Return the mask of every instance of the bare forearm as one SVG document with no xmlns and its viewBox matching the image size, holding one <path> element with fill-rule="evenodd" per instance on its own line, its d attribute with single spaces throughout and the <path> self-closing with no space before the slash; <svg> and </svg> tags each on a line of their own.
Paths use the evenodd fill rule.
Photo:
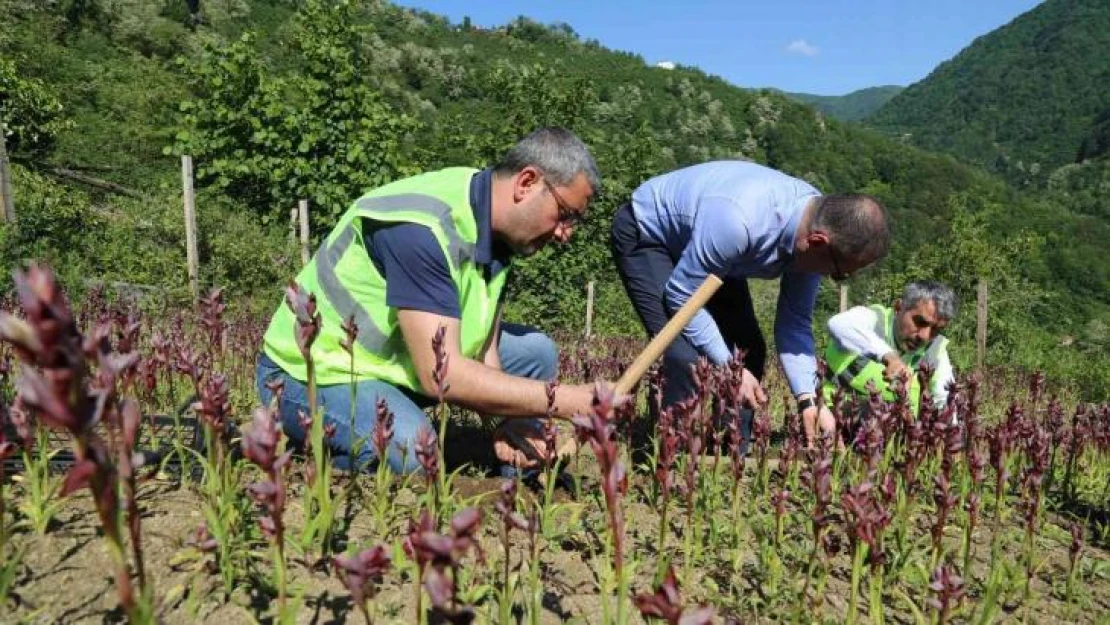
<svg viewBox="0 0 1110 625">
<path fill-rule="evenodd" d="M 448 402 L 482 413 L 510 417 L 532 417 L 545 415 L 547 408 L 547 400 L 545 382 L 511 375 L 477 361 L 461 359 L 458 363 L 451 363 L 447 380 L 450 386 L 445 398 Z M 569 417 L 578 412 L 584 412 L 588 407 L 580 393 L 574 393 L 574 387 L 558 387 L 556 394 L 556 416 Z"/>
<path fill-rule="evenodd" d="M 444 400 L 487 415 L 532 417 L 545 414 L 548 405 L 544 382 L 508 374 L 501 371 L 497 356 L 498 342 L 492 339 L 486 347 L 482 361 L 462 356 L 458 348 L 458 320 L 420 311 L 401 309 L 397 315 L 424 393 L 434 398 L 436 391 L 433 375 L 437 358 L 431 346 L 436 335 L 442 331 L 442 341 L 449 364 L 447 378 L 448 388 Z M 560 386 L 556 395 L 556 416 L 567 417 L 590 408 L 590 388 L 581 386 Z"/>
</svg>

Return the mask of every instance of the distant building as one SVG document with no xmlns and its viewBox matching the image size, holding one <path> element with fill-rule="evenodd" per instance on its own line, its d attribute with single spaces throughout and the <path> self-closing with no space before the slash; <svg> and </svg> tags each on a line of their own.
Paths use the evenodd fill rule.
<svg viewBox="0 0 1110 625">
<path fill-rule="evenodd" d="M 667 61 L 663 61 L 656 63 L 656 67 L 668 70 L 674 70 L 676 66 L 675 62 Z"/>
</svg>

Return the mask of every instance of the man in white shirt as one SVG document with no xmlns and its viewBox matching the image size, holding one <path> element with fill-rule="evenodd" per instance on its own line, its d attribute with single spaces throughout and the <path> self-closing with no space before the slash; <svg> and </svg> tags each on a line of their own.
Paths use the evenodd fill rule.
<svg viewBox="0 0 1110 625">
<path fill-rule="evenodd" d="M 956 315 L 956 296 L 950 287 L 935 281 L 915 281 L 906 286 L 902 296 L 889 308 L 880 305 L 855 307 L 832 317 L 827 324 L 831 339 L 825 353 L 829 366 L 824 390 L 826 401 L 831 401 L 837 387 L 865 396 L 871 384 L 887 402 L 896 398 L 891 382 L 909 379 L 910 402 L 915 416 L 918 412 L 919 394 L 916 372 L 922 364 L 927 364 L 933 372 L 929 382 L 929 390 L 935 406 L 939 409 L 946 404 L 949 386 L 955 378 L 947 350 L 947 339 L 940 333 Z"/>
</svg>

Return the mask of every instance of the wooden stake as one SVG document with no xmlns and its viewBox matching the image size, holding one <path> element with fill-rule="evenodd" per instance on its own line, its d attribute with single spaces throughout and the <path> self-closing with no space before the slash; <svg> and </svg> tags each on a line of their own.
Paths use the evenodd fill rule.
<svg viewBox="0 0 1110 625">
<path fill-rule="evenodd" d="M 186 233 L 188 275 L 191 292 L 195 303 L 199 301 L 198 266 L 195 201 L 193 182 L 193 164 L 190 156 L 182 155 L 182 170 L 184 213 Z"/>
<path fill-rule="evenodd" d="M 594 309 L 594 297 L 595 281 L 590 280 L 587 285 L 587 300 L 585 326 L 585 338 L 589 339 L 592 335 L 592 325 Z"/>
<path fill-rule="evenodd" d="M 845 312 L 848 308 L 848 285 L 845 283 L 840 283 L 839 286 L 839 296 L 840 300 L 839 307 L 840 312 Z"/>
<path fill-rule="evenodd" d="M 303 199 L 299 201 L 300 233 L 302 264 L 307 265 L 310 259 L 309 244 L 309 231 L 308 208 L 308 201 Z"/>
<path fill-rule="evenodd" d="M 982 370 L 984 366 L 987 338 L 988 316 L 988 286 L 986 280 L 981 278 L 978 283 L 977 312 L 977 331 L 976 335 L 977 349 L 976 365 L 978 370 Z"/>
<path fill-rule="evenodd" d="M 15 221 L 15 214 L 14 199 L 11 182 L 11 174 L 10 167 L 6 145 L 6 140 L 2 124 L 0 124 L 0 212 L 0 219 L 4 222 L 10 223 Z"/>
</svg>

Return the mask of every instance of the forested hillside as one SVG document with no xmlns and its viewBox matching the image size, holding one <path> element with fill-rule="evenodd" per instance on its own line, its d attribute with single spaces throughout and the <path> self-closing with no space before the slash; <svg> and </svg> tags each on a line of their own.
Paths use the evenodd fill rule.
<svg viewBox="0 0 1110 625">
<path fill-rule="evenodd" d="M 841 96 L 830 96 L 800 93 L 784 93 L 789 97 L 803 103 L 808 104 L 832 117 L 842 121 L 859 121 L 875 113 L 892 98 L 904 89 L 904 87 L 893 85 L 861 89 Z"/>
<path fill-rule="evenodd" d="M 948 152 L 1001 174 L 1018 185 L 1042 185 L 1056 168 L 1106 152 L 1110 129 L 1110 3 L 1104 0 L 1049 0 L 993 32 L 979 38 L 957 56 L 937 67 L 926 79 L 905 89 L 867 121 L 873 126 L 923 148 Z"/>
<path fill-rule="evenodd" d="M 640 57 L 581 40 L 567 25 L 543 25 L 524 19 L 487 31 L 377 1 L 237 0 L 193 3 L 175 0 L 67 0 L 51 4 L 19 0 L 0 0 L 0 110 L 15 168 L 17 224 L 0 230 L 0 257 L 8 265 L 29 257 L 50 258 L 72 285 L 91 278 L 153 285 L 175 297 L 185 293 L 184 236 L 180 229 L 180 154 L 191 154 L 197 163 L 203 284 L 224 285 L 270 309 L 299 259 L 287 238 L 289 208 L 301 197 L 311 201 L 314 233 L 321 236 L 350 200 L 371 185 L 441 165 L 486 165 L 522 134 L 541 124 L 572 127 L 591 145 L 602 169 L 605 191 L 572 243 L 519 265 L 509 315 L 571 328 L 581 325 L 586 281 L 598 280 L 601 331 L 634 332 L 638 328 L 614 274 L 605 244 L 610 214 L 642 179 L 679 166 L 716 158 L 751 159 L 805 178 L 827 192 L 858 190 L 879 196 L 893 215 L 898 244 L 882 267 L 854 280 L 852 297 L 889 299 L 907 277 L 935 277 L 955 283 L 964 299 L 964 313 L 952 332 L 965 365 L 972 351 L 974 285 L 983 276 L 992 284 L 991 358 L 1085 377 L 1087 388 L 1106 389 L 1108 373 L 1085 367 L 1109 345 L 1103 320 L 1110 300 L 1110 263 L 1099 248 L 1110 232 L 1104 218 L 1092 218 L 1090 180 L 1105 180 L 1105 172 L 1074 171 L 1054 181 L 1070 202 L 1022 193 L 980 170 L 835 119 L 771 90 L 746 91 L 692 69 L 665 70 L 648 66 Z M 821 301 L 828 311 L 836 294 L 826 288 Z"/>
</svg>

